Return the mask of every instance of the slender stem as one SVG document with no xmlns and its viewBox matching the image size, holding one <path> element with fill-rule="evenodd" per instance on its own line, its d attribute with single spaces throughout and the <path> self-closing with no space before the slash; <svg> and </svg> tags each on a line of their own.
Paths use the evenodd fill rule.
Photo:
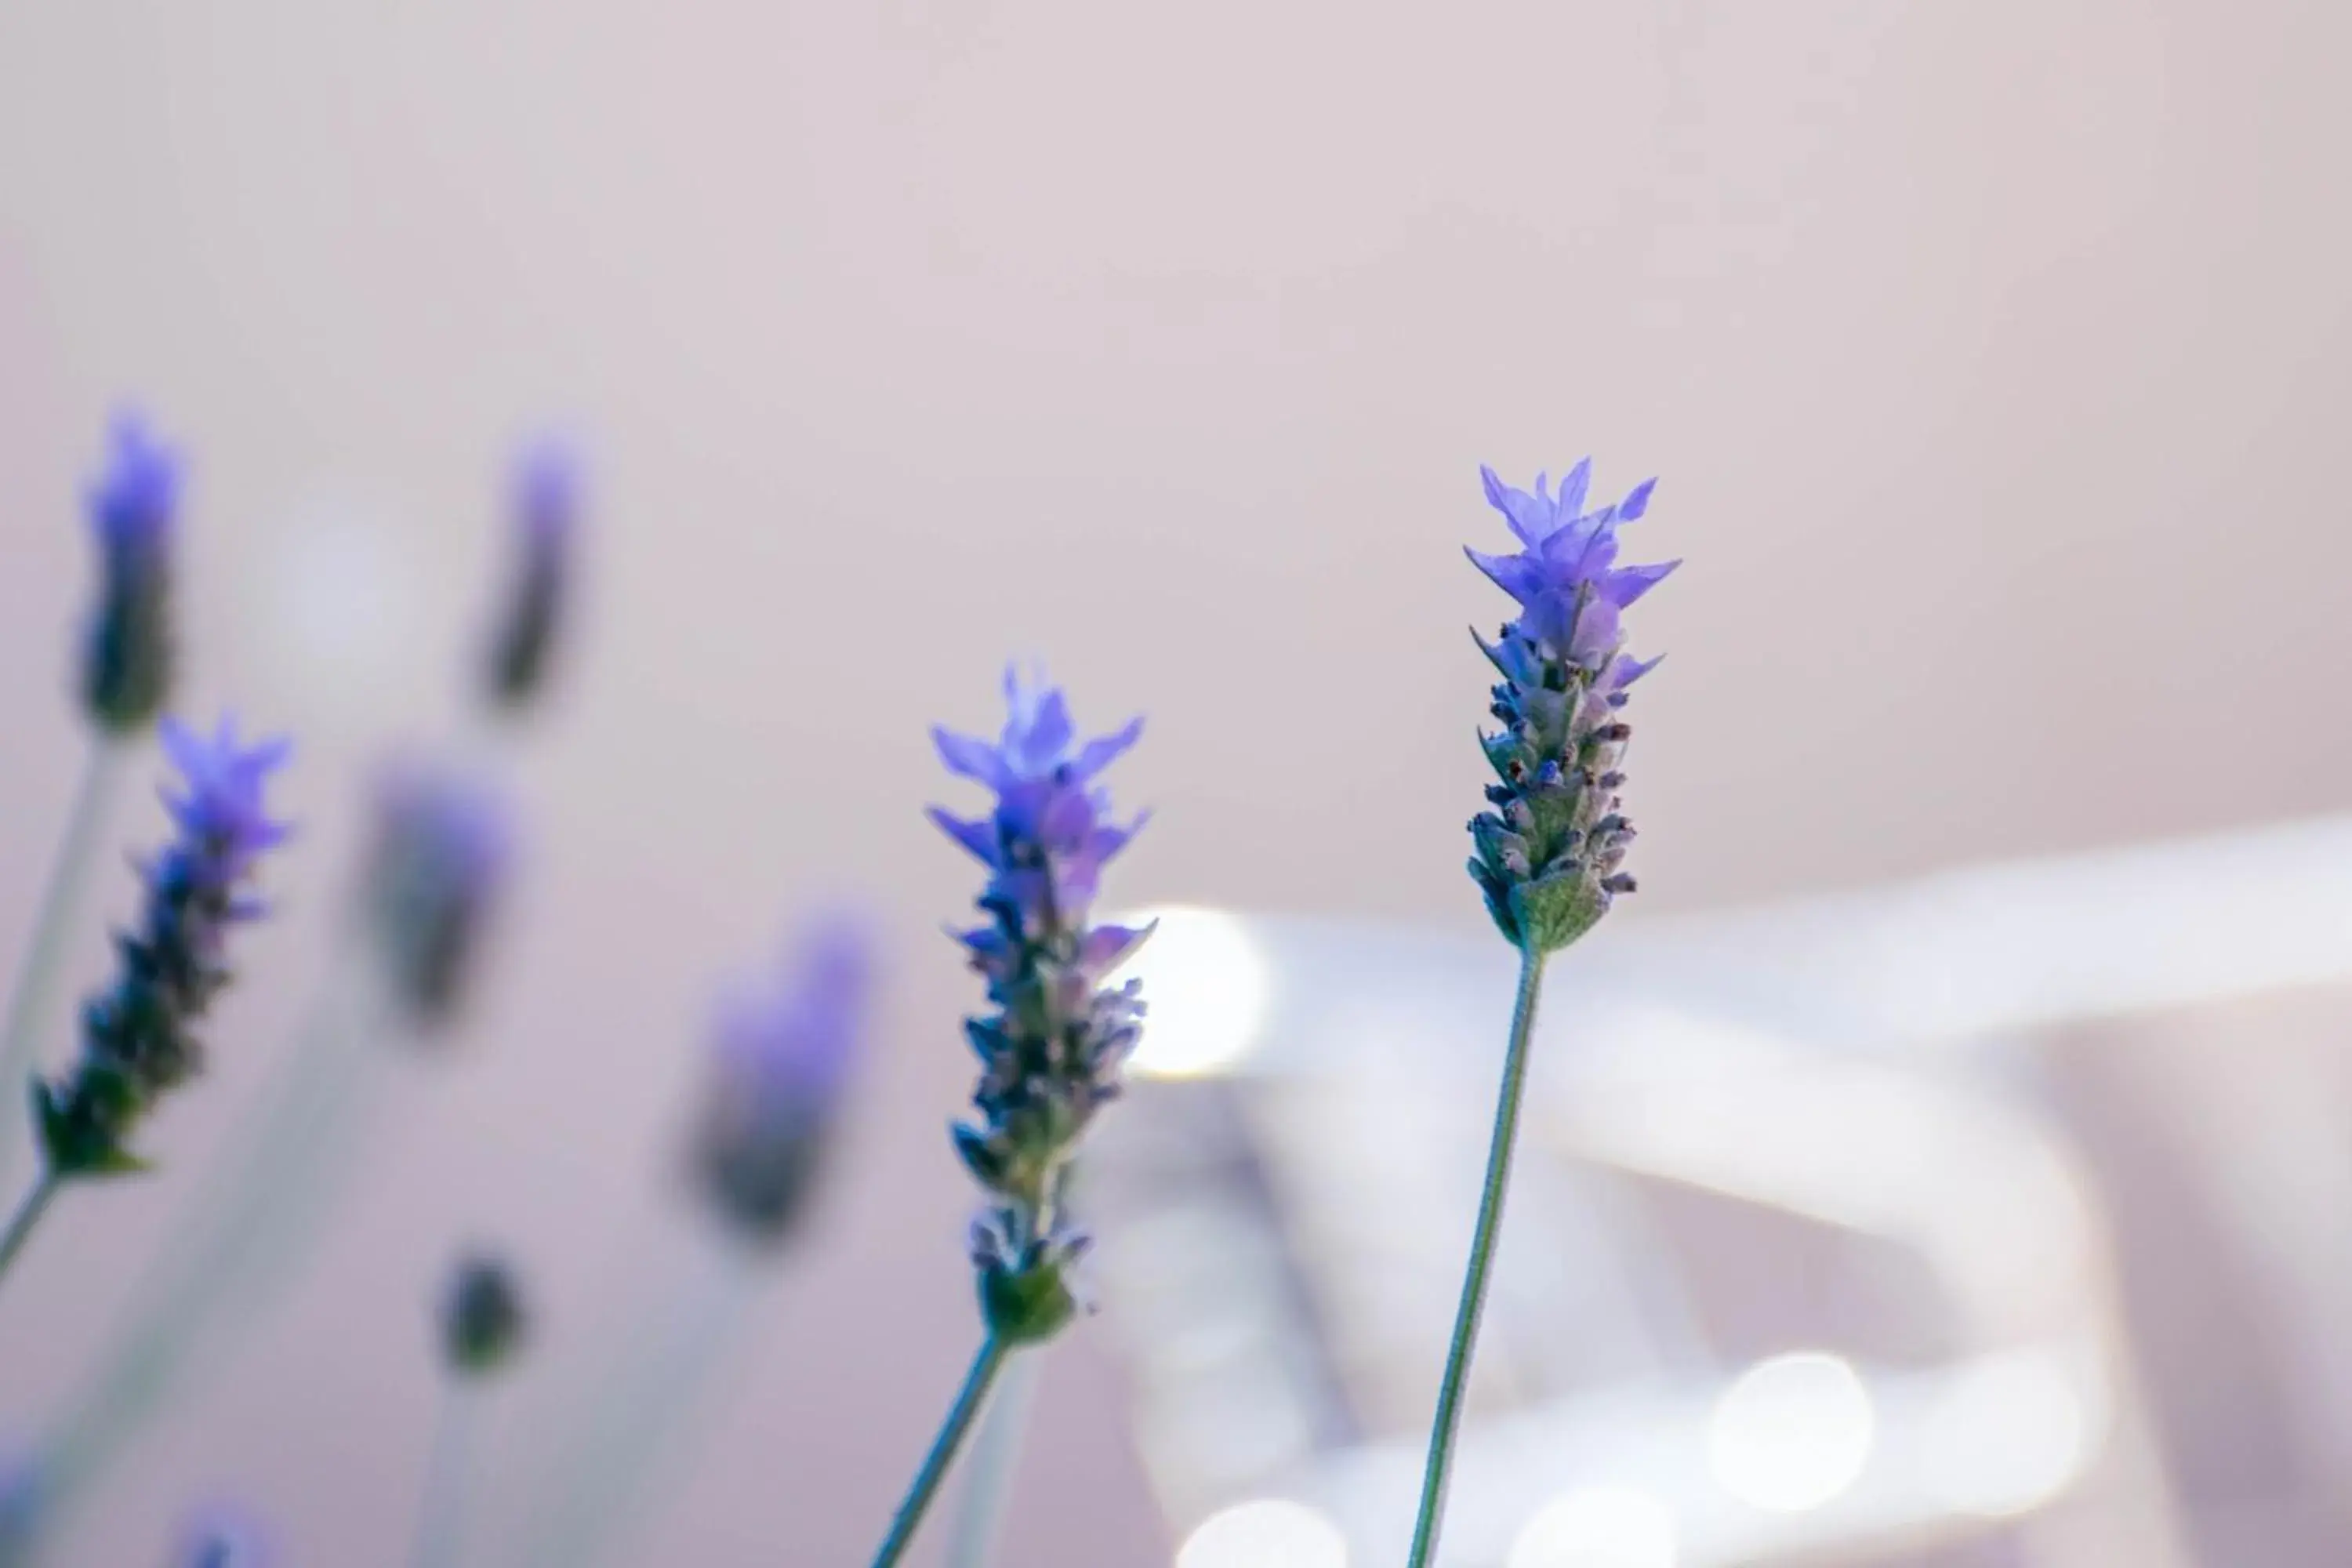
<svg viewBox="0 0 2352 1568">
<path fill-rule="evenodd" d="M 1482 1198 L 1432 1431 L 1409 1568 L 1430 1568 L 1440 1531 L 1453 1454 L 1503 1210 L 1523 1096 L 1531 1037 L 1545 956 L 1530 945 L 1524 949 L 1513 1019 L 1491 1139 Z"/>
<path fill-rule="evenodd" d="M 457 1375 L 447 1373 L 421 1497 L 410 1561 L 413 1568 L 448 1568 L 457 1562 L 463 1521 L 471 1408 L 475 1390 Z"/>
<path fill-rule="evenodd" d="M 902 1558 L 971 1426 L 1006 1359 L 1008 1347 L 992 1334 L 984 1341 L 947 1418 L 922 1463 L 908 1491 L 895 1516 L 888 1534 L 874 1559 L 873 1568 L 889 1568 Z"/>
<path fill-rule="evenodd" d="M 4 1275 L 12 1265 L 36 1226 L 59 1190 L 60 1184 L 54 1173 L 45 1169 L 22 1197 L 0 1235 L 0 1275 Z"/>
<path fill-rule="evenodd" d="M 569 1441 L 560 1445 L 547 1474 L 535 1489 L 540 1504 L 530 1511 L 527 1550 L 500 1559 L 525 1568 L 587 1568 L 614 1559 L 676 1482 L 697 1440 L 691 1426 L 716 1373 L 739 1342 L 774 1259 L 752 1256 L 730 1236 L 699 1235 L 696 1268 L 658 1271 L 666 1287 L 682 1272 L 702 1276 L 683 1291 L 667 1289 L 656 1301 L 638 1303 L 626 1334 L 606 1358 L 604 1381 L 584 1406 L 569 1413 Z"/>
<path fill-rule="evenodd" d="M 8 995 L 5 1021 L 0 1021 L 0 1091 L 15 1096 L 34 1064 L 36 1040 L 49 1014 L 68 935 L 77 926 L 95 849 L 110 810 L 126 747 L 101 734 L 89 742 L 69 812 Z M 0 1115 L 0 1163 L 4 1163 L 26 1125 L 24 1118 Z"/>
<path fill-rule="evenodd" d="M 985 1568 L 992 1556 L 1027 1426 L 1029 1400 L 1035 1384 L 1037 1363 L 1032 1355 L 1011 1356 L 1001 1389 L 991 1406 L 975 1444 L 949 1545 L 947 1568 Z"/>
</svg>

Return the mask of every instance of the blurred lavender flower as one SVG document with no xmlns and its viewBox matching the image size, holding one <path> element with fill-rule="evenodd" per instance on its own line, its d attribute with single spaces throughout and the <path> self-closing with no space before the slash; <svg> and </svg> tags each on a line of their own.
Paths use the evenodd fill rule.
<svg viewBox="0 0 2352 1568">
<path fill-rule="evenodd" d="M 544 438 L 523 450 L 514 468 L 509 505 L 517 551 L 515 572 L 491 639 L 487 673 L 488 695 L 494 709 L 517 713 L 533 704 L 543 692 L 555 645 L 560 637 L 579 521 L 583 506 L 583 485 L 579 460 L 570 447 Z"/>
<path fill-rule="evenodd" d="M 184 1530 L 173 1561 L 173 1568 L 267 1568 L 276 1558 L 268 1534 L 258 1518 L 241 1509 L 217 1504 L 200 1511 Z"/>
<path fill-rule="evenodd" d="M 769 1246 L 786 1239 L 803 1212 L 865 1032 L 872 986 L 873 946 L 862 926 L 837 917 L 814 927 L 806 936 L 784 985 L 765 996 L 736 995 L 724 1004 L 716 1033 L 711 1084 L 691 1150 L 694 1173 L 713 1209 L 741 1236 Z"/>
<path fill-rule="evenodd" d="M 522 1299 L 510 1269 L 502 1259 L 486 1253 L 473 1253 L 461 1258 L 451 1277 L 443 1300 L 439 1319 L 444 1361 L 452 1373 L 460 1377 L 478 1377 L 500 1369 L 520 1348 L 528 1325 Z"/>
<path fill-rule="evenodd" d="M 964 820 L 933 807 L 933 820 L 991 869 L 990 882 L 978 901 L 987 922 L 958 935 L 987 984 L 992 1014 L 966 1020 L 966 1034 L 982 1067 L 973 1102 L 981 1117 L 952 1130 L 959 1154 L 992 1198 L 970 1238 L 991 1334 L 1008 1344 L 1042 1341 L 1058 1331 L 1076 1308 L 1067 1270 L 1088 1243 L 1062 1210 L 1067 1165 L 1095 1113 L 1120 1091 L 1120 1068 L 1139 1041 L 1144 1007 L 1136 980 L 1113 988 L 1105 978 L 1143 942 L 1150 930 L 1088 923 L 1102 868 L 1142 825 L 1113 822 L 1108 794 L 1094 781 L 1140 737 L 1139 719 L 1114 734 L 1079 742 L 1062 690 L 1007 671 L 1008 721 L 994 744 L 938 729 L 933 739 L 949 770 L 988 786 L 998 797 L 988 819 Z"/>
<path fill-rule="evenodd" d="M 141 417 L 128 412 L 116 416 L 105 467 L 90 488 L 87 503 L 100 556 L 100 595 L 86 632 L 81 694 L 92 721 L 110 734 L 142 731 L 155 716 L 169 694 L 173 663 L 169 603 L 182 472 L 179 457 L 159 443 Z"/>
<path fill-rule="evenodd" d="M 229 929 L 265 911 L 244 889 L 264 852 L 284 841 L 289 830 L 268 816 L 263 794 L 268 777 L 291 750 L 283 739 L 242 745 L 233 720 L 225 719 L 209 740 L 167 721 L 163 734 L 166 752 L 182 775 L 180 795 L 165 798 L 179 836 L 143 871 L 147 900 L 138 932 L 118 937 L 121 969 L 114 984 L 85 1006 L 80 1058 L 66 1075 L 35 1086 L 37 1118 L 50 1181 L 142 1168 L 124 1141 L 157 1100 L 202 1068 L 203 1051 L 191 1028 L 231 976 L 224 955 Z"/>
<path fill-rule="evenodd" d="M 1630 687 L 1656 664 L 1626 655 L 1620 615 L 1680 563 L 1619 566 L 1617 528 L 1645 512 L 1655 480 L 1645 480 L 1617 503 L 1584 512 L 1591 462 L 1578 462 L 1552 496 L 1539 475 L 1533 495 L 1504 484 L 1490 468 L 1483 471 L 1487 496 L 1525 547 L 1514 555 L 1466 552 L 1489 578 L 1517 600 L 1521 614 L 1482 648 L 1502 676 L 1491 710 L 1506 728 L 1481 742 L 1499 781 L 1486 791 L 1492 807 L 1469 825 L 1477 852 L 1469 864 L 1496 925 L 1514 944 L 1550 952 L 1574 941 L 1604 914 L 1615 894 L 1633 890 L 1634 879 L 1619 869 L 1634 830 L 1619 810 L 1620 763 L 1631 730 L 1620 715 Z"/>
<path fill-rule="evenodd" d="M 511 858 L 511 837 L 503 805 L 491 792 L 450 774 L 396 765 L 381 778 L 375 799 L 374 841 L 363 880 L 366 914 L 390 981 L 391 994 L 415 1028 L 430 1029 L 449 1022 L 462 1001 L 486 926 L 505 882 Z"/>
</svg>

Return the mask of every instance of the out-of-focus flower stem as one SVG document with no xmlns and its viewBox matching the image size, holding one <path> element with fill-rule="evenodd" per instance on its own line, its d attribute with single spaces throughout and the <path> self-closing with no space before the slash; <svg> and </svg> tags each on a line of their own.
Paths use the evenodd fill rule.
<svg viewBox="0 0 2352 1568">
<path fill-rule="evenodd" d="M 1523 1098 L 1531 1037 L 1546 956 L 1532 940 L 1522 948 L 1519 980 L 1480 1205 L 1431 1435 L 1409 1568 L 1429 1568 L 1435 1552 L 1448 1486 L 1451 1462 L 1503 1212 Z"/>
<path fill-rule="evenodd" d="M 1039 1367 L 1034 1356 L 1024 1355 L 1012 1359 L 977 1439 L 959 1507 L 946 1560 L 949 1568 L 985 1568 L 992 1557 L 1027 1427 L 1028 1407 Z"/>
<path fill-rule="evenodd" d="M 874 1560 L 873 1568 L 890 1568 L 901 1561 L 1006 1362 L 1010 1345 L 993 1333 L 983 1342 L 943 1426 L 925 1457 L 908 1491 L 894 1517 L 890 1530 Z"/>
<path fill-rule="evenodd" d="M 26 1191 L 9 1217 L 5 1231 L 0 1231 L 0 1276 L 5 1276 L 59 1189 L 60 1184 L 54 1173 L 45 1170 Z"/>
<path fill-rule="evenodd" d="M 90 738 L 66 826 L 9 992 L 5 1023 L 0 1023 L 0 1100 L 17 1102 L 34 1062 L 36 1042 L 57 994 L 67 932 L 76 930 L 97 847 L 111 812 L 130 745 L 101 731 Z M 29 1123 L 20 1113 L 0 1113 L 0 1172 L 6 1169 Z"/>
<path fill-rule="evenodd" d="M 465 1506 L 465 1484 L 468 1468 L 472 1407 L 480 1392 L 467 1377 L 446 1376 L 419 1503 L 416 1529 L 410 1557 L 411 1568 L 451 1568 L 458 1560 Z"/>
</svg>

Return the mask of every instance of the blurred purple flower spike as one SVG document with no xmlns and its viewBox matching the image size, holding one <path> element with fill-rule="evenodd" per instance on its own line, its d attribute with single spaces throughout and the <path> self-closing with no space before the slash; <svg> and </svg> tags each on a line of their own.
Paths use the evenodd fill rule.
<svg viewBox="0 0 2352 1568">
<path fill-rule="evenodd" d="M 692 1148 L 693 1168 L 706 1198 L 723 1221 L 752 1242 L 774 1246 L 793 1234 L 808 1204 L 842 1100 L 868 1033 L 875 961 L 873 939 L 861 921 L 838 913 L 811 924 L 781 982 L 764 992 L 734 994 L 722 1004 L 714 1035 L 711 1085 Z"/>
<path fill-rule="evenodd" d="M 125 410 L 114 419 L 106 462 L 89 489 L 87 507 L 100 555 L 100 586 L 84 637 L 81 697 L 92 721 L 108 733 L 127 734 L 145 729 L 168 699 L 173 663 L 170 603 L 183 472 L 179 457 L 161 443 L 140 416 Z"/>
</svg>

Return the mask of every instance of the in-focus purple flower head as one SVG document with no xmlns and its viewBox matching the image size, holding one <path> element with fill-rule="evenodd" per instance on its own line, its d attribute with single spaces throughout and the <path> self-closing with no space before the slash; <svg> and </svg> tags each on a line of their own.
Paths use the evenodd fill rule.
<svg viewBox="0 0 2352 1568">
<path fill-rule="evenodd" d="M 1096 1113 L 1121 1092 L 1121 1068 L 1139 1040 L 1144 1007 L 1138 981 L 1109 986 L 1106 979 L 1150 931 L 1089 921 L 1104 866 L 1129 843 L 1142 822 L 1118 823 L 1101 773 L 1139 739 L 1139 719 L 1104 737 L 1081 741 L 1061 690 L 1014 669 L 1005 677 L 1006 724 L 994 743 L 937 728 L 933 739 L 946 767 L 995 793 L 989 816 L 969 820 L 932 807 L 933 819 L 992 873 L 978 903 L 987 921 L 956 934 L 987 984 L 991 1012 L 966 1020 L 965 1032 L 982 1068 L 972 1102 L 979 1118 L 951 1129 L 958 1154 L 991 1199 L 970 1233 L 982 1310 L 992 1333 L 1010 1343 L 1039 1342 L 1058 1331 L 1079 1304 L 1068 1272 L 1087 1247 L 1085 1233 L 1069 1220 L 1064 1192 L 1070 1163 Z"/>
<path fill-rule="evenodd" d="M 1549 493 L 1547 477 L 1539 473 L 1532 493 L 1508 486 L 1490 468 L 1481 469 L 1487 499 L 1505 517 L 1524 548 L 1516 554 L 1497 556 L 1469 548 L 1468 556 L 1522 606 L 1519 625 L 1550 656 L 1597 672 L 1618 656 L 1622 642 L 1621 614 L 1675 569 L 1681 562 L 1619 566 L 1618 528 L 1644 515 L 1656 482 L 1646 479 L 1618 502 L 1585 512 L 1591 463 L 1581 460 L 1563 478 L 1558 495 Z"/>
<path fill-rule="evenodd" d="M 806 1208 L 835 1121 L 868 1033 L 876 960 L 874 941 L 863 919 L 836 912 L 811 923 L 778 981 L 759 991 L 738 991 L 722 1001 L 713 1036 L 712 1080 L 693 1146 L 693 1166 L 704 1195 L 725 1222 L 756 1243 L 773 1244 L 787 1237 Z"/>
<path fill-rule="evenodd" d="M 989 819 L 965 820 L 934 806 L 929 815 L 945 832 L 997 872 L 1005 890 L 1034 914 L 1057 910 L 1060 918 L 1080 924 L 1098 889 L 1101 869 L 1143 826 L 1143 816 L 1123 826 L 1112 820 L 1108 792 L 1095 782 L 1106 768 L 1138 742 L 1143 727 L 1139 717 L 1110 734 L 1081 742 L 1077 737 L 1063 690 L 1045 682 L 1042 673 L 1008 668 L 1003 681 L 1008 715 L 999 740 L 992 743 L 936 726 L 932 738 L 949 771 L 985 784 L 998 798 Z"/>
<path fill-rule="evenodd" d="M 244 743 L 232 719 L 225 719 L 209 737 L 167 721 L 163 735 L 166 753 L 181 773 L 178 789 L 163 796 L 178 834 L 143 869 L 145 896 L 137 930 L 119 934 L 117 978 L 84 1006 L 79 1056 L 65 1075 L 37 1086 L 35 1110 L 46 1162 L 59 1178 L 106 1174 L 143 1168 L 125 1140 L 158 1100 L 200 1070 L 205 1054 L 193 1028 L 230 978 L 225 952 L 230 930 L 265 911 L 247 886 L 262 855 L 290 836 L 266 808 L 265 785 L 291 750 L 283 739 Z"/>
<path fill-rule="evenodd" d="M 505 805 L 490 788 L 447 771 L 412 763 L 394 763 L 382 774 L 376 790 L 374 843 L 364 881 L 367 909 L 394 995 L 413 1026 L 426 1029 L 446 1024 L 456 1015 L 473 973 L 487 927 L 508 879 L 512 858 L 512 835 Z"/>
<path fill-rule="evenodd" d="M 87 712 L 100 728 L 119 735 L 144 729 L 168 698 L 173 671 L 170 601 L 183 464 L 135 413 L 117 416 L 104 465 L 87 493 L 89 512 L 100 554 L 100 590 L 84 635 L 81 695 Z"/>
<path fill-rule="evenodd" d="M 1644 480 L 1619 501 L 1587 510 L 1590 459 L 1576 463 L 1554 495 L 1540 474 L 1531 493 L 1504 483 L 1491 468 L 1482 470 L 1487 500 L 1504 516 L 1523 548 L 1505 556 L 1467 550 L 1472 562 L 1517 603 L 1519 614 L 1482 648 L 1502 677 L 1490 710 L 1507 728 L 1482 740 L 1498 781 L 1486 791 L 1492 809 L 1470 823 L 1476 851 L 1470 867 L 1499 929 L 1516 944 L 1549 952 L 1577 939 L 1635 883 L 1620 868 L 1634 830 L 1618 809 L 1622 756 L 1631 731 L 1622 716 L 1630 688 L 1656 665 L 1626 653 L 1622 614 L 1680 563 L 1620 565 L 1618 530 L 1646 513 L 1655 481 Z"/>
<path fill-rule="evenodd" d="M 544 689 L 562 630 L 586 492 L 583 466 L 575 447 L 554 437 L 542 437 L 526 445 L 516 457 L 509 479 L 509 514 L 515 537 L 515 562 L 508 593 L 493 631 L 488 674 L 488 694 L 494 708 L 511 712 L 530 706 Z"/>
</svg>

